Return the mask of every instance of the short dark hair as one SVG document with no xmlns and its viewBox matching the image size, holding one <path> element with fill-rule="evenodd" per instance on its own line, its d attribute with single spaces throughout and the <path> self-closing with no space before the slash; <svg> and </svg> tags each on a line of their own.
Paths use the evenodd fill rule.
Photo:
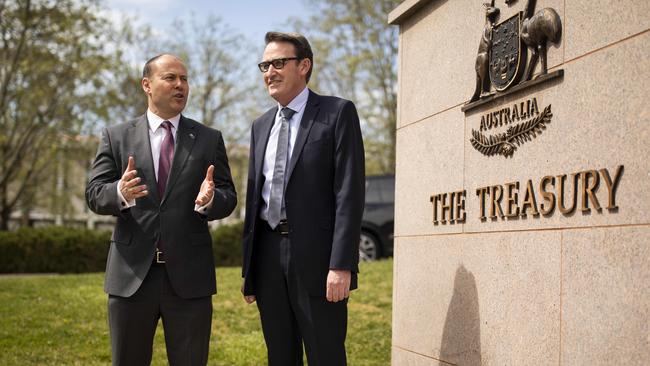
<svg viewBox="0 0 650 366">
<path fill-rule="evenodd" d="M 309 82 L 313 68 L 313 53 L 310 45 L 307 39 L 302 35 L 298 33 L 287 33 L 271 31 L 266 33 L 265 40 L 266 45 L 272 42 L 285 42 L 293 44 L 296 52 L 296 57 L 301 60 L 306 58 L 310 60 L 310 68 L 307 73 L 306 78 L 306 82 Z"/>
</svg>

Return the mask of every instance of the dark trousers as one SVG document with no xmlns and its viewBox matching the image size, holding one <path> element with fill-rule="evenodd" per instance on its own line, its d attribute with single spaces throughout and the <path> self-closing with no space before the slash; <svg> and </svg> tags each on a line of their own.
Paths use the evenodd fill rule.
<svg viewBox="0 0 650 366">
<path fill-rule="evenodd" d="M 110 295 L 108 299 L 108 316 L 111 338 L 113 365 L 128 366 L 142 366 L 151 364 L 153 340 L 159 318 L 163 321 L 165 339 L 168 361 L 171 366 L 207 365 L 208 352 L 211 329 L 212 307 L 211 296 L 192 299 L 181 299 L 171 287 L 164 265 L 153 264 L 139 290 L 132 296 L 127 298 Z"/>
<path fill-rule="evenodd" d="M 291 260 L 291 244 L 289 238 L 273 231 L 263 222 L 264 229 L 260 230 L 254 249 L 253 260 L 253 284 L 268 352 L 269 366 L 284 366 L 303 365 L 303 341 L 307 356 L 309 366 L 339 366 L 346 365 L 345 341 L 347 326 L 347 300 L 335 303 L 327 301 L 325 297 L 310 296 L 304 286 Z"/>
</svg>

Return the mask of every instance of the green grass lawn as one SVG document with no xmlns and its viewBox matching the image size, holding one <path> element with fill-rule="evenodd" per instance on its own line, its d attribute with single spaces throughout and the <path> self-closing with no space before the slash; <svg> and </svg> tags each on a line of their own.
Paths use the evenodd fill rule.
<svg viewBox="0 0 650 366">
<path fill-rule="evenodd" d="M 106 308 L 107 298 L 103 291 L 103 274 L 69 275 L 7 276 L 0 277 L 0 365 L 110 365 L 110 343 L 107 323 Z M 349 364 L 354 366 L 361 365 L 386 365 L 390 364 L 392 281 L 392 259 L 377 262 L 361 264 L 360 288 L 353 292 L 349 304 L 349 319 L 347 345 Z M 217 268 L 218 295 L 213 298 L 214 310 L 209 365 L 266 365 L 266 351 L 255 305 L 246 305 L 239 291 L 241 283 L 239 268 Z M 153 365 L 167 365 L 162 327 L 160 323 L 155 337 Z"/>
</svg>

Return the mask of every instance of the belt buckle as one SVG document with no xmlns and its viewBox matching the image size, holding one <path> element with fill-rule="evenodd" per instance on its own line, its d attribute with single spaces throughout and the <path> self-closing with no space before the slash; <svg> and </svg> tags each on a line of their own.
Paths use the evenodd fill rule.
<svg viewBox="0 0 650 366">
<path fill-rule="evenodd" d="M 155 256 L 155 260 L 157 264 L 164 264 L 166 263 L 164 259 L 162 258 L 163 252 L 157 249 L 156 248 Z"/>
<path fill-rule="evenodd" d="M 277 227 L 278 231 L 281 235 L 288 235 L 289 233 L 289 229 L 287 220 L 281 220 Z"/>
</svg>

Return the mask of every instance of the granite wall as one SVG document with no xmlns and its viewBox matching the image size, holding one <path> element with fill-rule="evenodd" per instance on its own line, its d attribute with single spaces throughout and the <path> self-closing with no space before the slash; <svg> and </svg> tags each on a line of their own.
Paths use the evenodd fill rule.
<svg viewBox="0 0 650 366">
<path fill-rule="evenodd" d="M 485 23 L 485 9 L 478 0 L 407 0 L 389 14 L 389 23 L 399 26 L 399 85 L 397 137 L 393 333 L 392 365 L 650 365 L 650 0 L 537 0 L 536 11 L 550 7 L 558 13 L 563 28 L 559 43 L 548 46 L 549 71 L 564 75 L 508 94 L 463 112 L 474 90 L 476 75 L 474 68 L 478 46 Z M 473 131 L 495 136 L 542 114 L 547 109 L 551 114 L 544 128 L 524 140 L 510 156 L 481 154 L 472 144 Z M 495 113 L 507 113 L 520 106 L 529 111 L 530 118 L 481 129 Z M 501 21 L 524 9 L 527 1 L 496 0 Z M 530 102 L 538 108 L 530 111 Z"/>
</svg>

